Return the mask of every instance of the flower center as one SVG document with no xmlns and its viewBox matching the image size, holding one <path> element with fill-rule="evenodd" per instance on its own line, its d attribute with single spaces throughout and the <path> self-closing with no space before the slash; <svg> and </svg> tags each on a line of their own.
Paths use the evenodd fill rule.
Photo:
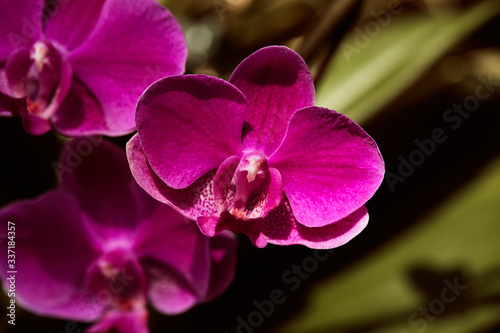
<svg viewBox="0 0 500 333">
<path fill-rule="evenodd" d="M 129 310 L 144 307 L 145 305 L 146 293 L 145 278 L 141 267 L 137 261 L 134 255 L 125 249 L 117 248 L 105 254 L 95 261 L 89 269 L 87 277 L 87 287 L 93 298 L 97 301 L 118 310 Z"/>
<path fill-rule="evenodd" d="M 30 51 L 29 60 L 30 65 L 27 74 L 26 80 L 27 108 L 30 113 L 46 119 L 50 118 L 55 112 L 57 108 L 55 101 L 60 102 L 68 92 L 71 79 L 71 71 L 68 64 L 64 61 L 60 52 L 48 41 L 41 40 L 34 43 Z"/>
<path fill-rule="evenodd" d="M 236 217 L 241 218 L 246 217 L 249 209 L 252 209 L 252 203 L 250 199 L 257 194 L 258 190 L 263 185 L 268 174 L 268 168 L 266 156 L 261 151 L 253 151 L 243 156 L 235 171 L 233 182 L 236 186 L 236 191 L 232 207 L 229 212 Z"/>
</svg>

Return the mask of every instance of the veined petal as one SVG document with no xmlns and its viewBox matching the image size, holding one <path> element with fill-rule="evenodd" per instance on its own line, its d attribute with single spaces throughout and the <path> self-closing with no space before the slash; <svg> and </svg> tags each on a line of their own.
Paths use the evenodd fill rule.
<svg viewBox="0 0 500 333">
<path fill-rule="evenodd" d="M 166 76 L 183 73 L 187 54 L 187 46 L 180 26 L 170 12 L 153 0 L 138 1 L 134 0 L 108 0 L 102 7 L 100 17 L 94 29 L 83 44 L 68 55 L 68 60 L 71 64 L 74 72 L 95 95 L 100 103 L 110 129 L 118 136 L 135 130 L 134 115 L 134 110 L 138 98 L 147 87 L 156 80 Z"/>
<path fill-rule="evenodd" d="M 198 216 L 209 216 L 217 212 L 213 195 L 213 180 L 215 171 L 211 171 L 199 178 L 191 185 L 186 188 L 176 190 L 166 185 L 154 172 L 151 168 L 144 154 L 140 140 L 139 135 L 135 134 L 127 144 L 127 155 L 132 174 L 139 185 L 152 197 L 161 202 L 169 205 L 182 214 L 193 220 Z"/>
<path fill-rule="evenodd" d="M 99 0 L 93 1 L 91 6 L 86 0 L 71 0 L 71 2 L 61 3 L 55 1 L 51 2 L 51 8 L 44 28 L 45 36 L 50 40 L 58 42 L 58 44 L 64 46 L 69 52 L 84 42 L 85 40 L 95 28 L 99 18 L 100 18 L 104 4 L 107 0 Z"/>
<path fill-rule="evenodd" d="M 365 206 L 363 206 L 348 216 L 340 220 L 324 226 L 312 228 L 300 224 L 294 217 L 292 210 L 288 201 L 284 199 L 279 207 L 269 213 L 264 219 L 262 223 L 262 233 L 269 238 L 268 242 L 277 245 L 303 245 L 315 249 L 328 249 L 340 246 L 348 242 L 362 231 L 366 226 L 368 222 L 368 214 Z"/>
<path fill-rule="evenodd" d="M 208 172 L 216 169 L 229 156 L 242 154 L 240 137 L 246 105 L 246 100 L 239 90 L 230 84 L 220 79 L 203 75 L 187 75 L 185 76 L 172 76 L 158 81 L 148 88 L 138 103 L 136 115 L 137 128 L 147 161 L 157 176 L 169 186 L 177 189 L 186 187 Z"/>
<path fill-rule="evenodd" d="M 115 240 L 121 236 L 125 237 L 135 230 L 138 222 L 136 203 L 131 195 L 130 185 L 133 181 L 124 152 L 120 148 L 98 137 L 77 138 L 69 142 L 64 149 L 58 165 L 60 183 L 60 187 L 74 193 L 83 212 L 88 218 L 97 237 L 104 243 L 110 240 Z"/>
<path fill-rule="evenodd" d="M 258 50 L 241 62 L 230 77 L 229 81 L 242 91 L 247 99 L 249 106 L 245 121 L 243 145 L 246 150 L 262 150 L 269 156 L 274 152 L 281 142 L 285 134 L 288 122 L 292 114 L 297 110 L 314 104 L 314 84 L 308 68 L 302 58 L 295 51 L 283 46 L 270 46 Z"/>
<path fill-rule="evenodd" d="M 0 33 L 0 61 L 5 60 L 11 52 L 18 48 L 29 48 L 34 41 L 38 40 L 41 36 L 43 2 L 36 0 L 21 0 L 17 1 L 1 1 L 0 4 Z"/>
<path fill-rule="evenodd" d="M 384 171 L 384 163 L 376 144 L 370 136 L 358 125 L 346 116 L 324 108 L 314 107 L 309 107 L 297 111 L 291 118 L 285 139 L 274 155 L 268 158 L 269 165 L 279 170 L 283 181 L 283 189 L 289 200 L 296 219 L 302 224 L 309 227 L 321 227 L 342 219 L 355 211 L 371 198 L 382 182 Z"/>
<path fill-rule="evenodd" d="M 16 259 L 14 267 L 7 267 L 8 261 L 4 260 L 0 262 L 1 271 L 4 285 L 8 291 L 8 271 L 16 270 L 16 301 L 25 308 L 37 314 L 86 321 L 98 319 L 102 310 L 102 306 L 90 300 L 84 292 L 84 280 L 87 266 L 100 255 L 99 246 L 91 237 L 83 221 L 78 213 L 80 209 L 70 193 L 58 189 L 47 193 L 36 199 L 17 202 L 3 208 L 0 212 L 0 218 L 4 221 L 10 221 L 15 228 L 15 245 Z M 6 254 L 8 242 L 7 234 L 0 243 L 3 250 Z"/>
<path fill-rule="evenodd" d="M 140 259 L 147 272 L 149 267 L 156 270 L 155 283 L 160 284 L 166 283 L 171 278 L 182 280 L 186 285 L 187 290 L 201 298 L 208 292 L 210 273 L 209 250 L 208 238 L 200 233 L 194 221 L 188 220 L 168 206 L 157 202 L 152 216 L 142 223 L 138 228 L 133 248 L 135 253 Z M 170 300 L 157 297 L 155 302 L 168 303 Z M 161 287 L 157 284 L 153 289 Z"/>
</svg>

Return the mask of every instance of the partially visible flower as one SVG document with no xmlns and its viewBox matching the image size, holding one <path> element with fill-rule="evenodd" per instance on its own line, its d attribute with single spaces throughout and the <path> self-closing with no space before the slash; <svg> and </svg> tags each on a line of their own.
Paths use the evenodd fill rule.
<svg viewBox="0 0 500 333">
<path fill-rule="evenodd" d="M 40 135 L 50 130 L 51 124 L 61 133 L 68 136 L 81 136 L 95 134 L 115 136 L 130 133 L 135 129 L 134 112 L 137 99 L 147 86 L 161 77 L 183 73 L 187 54 L 187 48 L 181 28 L 169 11 L 162 7 L 154 0 L 99 0 L 90 2 L 82 0 L 60 1 L 20 0 L 0 2 L 0 96 L 0 116 L 21 116 L 25 130 L 33 135 Z"/>
<path fill-rule="evenodd" d="M 128 142 L 127 151 L 133 175 L 141 186 L 156 199 L 172 206 L 187 217 L 195 219 L 204 235 L 213 236 L 224 230 L 247 234 L 256 247 L 262 247 L 269 243 L 281 245 L 302 244 L 312 248 L 331 248 L 344 244 L 360 232 L 367 225 L 368 217 L 365 205 L 381 184 L 384 172 L 384 164 L 376 143 L 360 126 L 347 117 L 334 111 L 314 106 L 314 85 L 307 66 L 297 53 L 285 47 L 275 46 L 262 49 L 252 54 L 237 67 L 228 82 L 216 78 L 200 75 L 174 76 L 160 80 L 152 85 L 139 100 L 136 115 L 138 133 Z"/>
<path fill-rule="evenodd" d="M 148 298 L 157 310 L 165 314 L 177 314 L 187 310 L 197 303 L 209 300 L 220 294 L 233 279 L 235 259 L 235 235 L 223 234 L 216 238 L 208 238 L 199 231 L 196 225 L 169 207 L 154 200 L 138 186 L 132 177 L 123 150 L 104 141 L 72 171 L 65 169 L 59 188 L 50 191 L 35 199 L 12 203 L 0 210 L 0 220 L 13 222 L 15 229 L 15 263 L 0 261 L 0 272 L 5 290 L 9 290 L 8 271 L 17 270 L 15 294 L 17 303 L 26 309 L 40 315 L 87 322 L 100 321 L 87 332 L 147 332 L 147 305 Z M 71 141 L 61 160 L 66 161 L 67 155 L 75 151 L 83 138 Z M 3 236 L 0 247 L 7 253 L 7 236 Z"/>
</svg>

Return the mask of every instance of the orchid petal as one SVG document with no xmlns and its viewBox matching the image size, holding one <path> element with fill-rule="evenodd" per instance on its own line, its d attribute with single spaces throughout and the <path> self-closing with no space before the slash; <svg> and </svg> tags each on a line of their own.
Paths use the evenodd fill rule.
<svg viewBox="0 0 500 333">
<path fill-rule="evenodd" d="M 313 228 L 307 227 L 299 223 L 295 218 L 289 203 L 285 198 L 279 207 L 274 210 L 265 217 L 262 224 L 262 233 L 266 235 L 269 239 L 269 243 L 280 245 L 293 245 L 300 244 L 315 249 L 328 249 L 340 246 L 348 242 L 362 231 L 366 226 L 368 222 L 368 214 L 365 206 L 363 206 L 348 216 L 339 221 L 320 227 Z"/>
<path fill-rule="evenodd" d="M 4 93 L 14 98 L 23 98 L 27 96 L 28 92 L 27 86 L 28 84 L 27 79 L 27 75 L 31 65 L 30 54 L 30 48 L 20 48 L 11 53 L 5 64 L 2 75 L 5 75 L 5 83 L 0 84 L 0 90 Z"/>
<path fill-rule="evenodd" d="M 233 86 L 223 80 L 203 75 L 188 75 L 186 76 L 172 76 L 158 81 L 149 88 L 139 100 L 136 114 L 137 126 L 143 149 L 149 164 L 159 178 L 169 186 L 177 189 L 189 186 L 197 179 L 208 172 L 214 170 L 229 156 L 241 154 L 241 144 L 240 137 L 244 114 L 246 110 L 246 101 L 243 95 Z"/>
<path fill-rule="evenodd" d="M 156 80 L 166 76 L 183 73 L 187 52 L 186 44 L 181 28 L 171 13 L 154 0 L 137 1 L 133 0 L 109 0 L 102 6 L 100 18 L 94 29 L 85 42 L 68 55 L 68 60 L 71 64 L 75 74 L 87 86 L 91 89 L 100 102 L 105 114 L 106 120 L 115 135 L 122 135 L 135 130 L 134 115 L 134 109 L 137 99 L 144 90 Z"/>
<path fill-rule="evenodd" d="M 59 171 L 60 187 L 74 193 L 83 212 L 88 218 L 93 230 L 103 243 L 116 238 L 122 233 L 124 237 L 134 231 L 137 225 L 136 203 L 130 193 L 130 184 L 133 180 L 123 151 L 115 145 L 96 137 L 74 139 L 67 144 L 60 159 Z"/>
<path fill-rule="evenodd" d="M 363 205 L 375 193 L 382 181 L 384 173 L 384 163 L 376 144 L 370 136 L 358 125 L 346 116 L 324 108 L 314 107 L 308 107 L 298 111 L 292 116 L 285 139 L 275 154 L 268 158 L 269 165 L 279 170 L 283 181 L 283 190 L 290 202 L 295 218 L 302 224 L 309 227 L 320 227 L 345 218 Z"/>
<path fill-rule="evenodd" d="M 84 293 L 84 279 L 87 267 L 93 260 L 99 256 L 99 246 L 91 237 L 78 213 L 80 209 L 71 194 L 64 191 L 56 190 L 48 192 L 37 199 L 17 202 L 1 210 L 0 216 L 3 221 L 10 221 L 15 228 L 15 244 L 16 258 L 15 267 L 7 267 L 7 260 L 1 261 L 0 265 L 2 273 L 4 285 L 7 286 L 8 271 L 16 270 L 16 300 L 25 308 L 37 314 L 86 321 L 95 320 L 102 310 L 102 306 L 89 300 Z M 4 238 L 0 244 L 7 254 L 8 238 Z"/>
<path fill-rule="evenodd" d="M 145 260 L 141 262 L 145 270 L 149 283 L 149 298 L 156 309 L 165 314 L 170 315 L 175 315 L 186 311 L 199 302 L 203 295 L 198 294 L 191 284 L 177 271 L 171 267 L 165 265 L 152 260 Z"/>
<path fill-rule="evenodd" d="M 100 134 L 111 135 L 115 135 L 115 132 L 110 129 L 106 122 L 103 111 L 97 99 L 89 89 L 77 78 L 74 76 L 68 94 L 62 102 L 57 112 L 51 120 L 57 130 L 61 133 L 68 136 L 84 136 Z"/>
<path fill-rule="evenodd" d="M 196 219 L 197 216 L 208 216 L 217 212 L 213 197 L 213 180 L 215 171 L 211 171 L 198 179 L 191 185 L 186 188 L 177 190 L 167 186 L 152 170 L 144 154 L 140 140 L 139 135 L 135 134 L 127 144 L 127 154 L 130 167 L 133 175 L 138 184 L 152 197 L 161 202 L 169 205 L 182 214 L 191 219 Z"/>
<path fill-rule="evenodd" d="M 47 22 L 44 28 L 45 35 L 48 39 L 52 40 L 65 47 L 66 50 L 70 51 L 82 44 L 95 28 L 98 21 L 103 11 L 103 7 L 107 0 L 100 0 L 94 1 L 90 7 L 87 0 L 71 0 L 71 3 L 63 3 L 53 2 L 53 7 L 48 15 Z"/>
<path fill-rule="evenodd" d="M 234 278 L 236 262 L 236 256 L 235 256 L 237 244 L 234 234 L 227 232 L 223 232 L 216 236 L 211 238 L 210 239 L 211 275 L 210 280 L 210 284 L 208 293 L 205 297 L 204 301 L 209 301 L 221 294 L 230 284 Z"/>
<path fill-rule="evenodd" d="M 244 60 L 240 64 L 234 71 L 229 81 L 242 91 L 248 101 L 249 107 L 245 120 L 246 130 L 243 142 L 244 149 L 261 150 L 268 155 L 272 154 L 280 144 L 285 134 L 288 122 L 292 114 L 297 110 L 314 104 L 314 84 L 307 66 L 301 57 L 291 49 L 281 46 L 270 46 L 258 50 Z"/>
<path fill-rule="evenodd" d="M 187 286 L 189 291 L 201 296 L 205 295 L 208 291 L 210 270 L 208 252 L 208 239 L 200 233 L 194 222 L 185 218 L 166 205 L 158 204 L 154 214 L 139 226 L 135 239 L 134 252 L 141 260 L 147 271 L 148 262 L 153 262 L 153 266 L 158 268 L 160 264 L 166 266 L 168 269 L 158 269 L 157 272 L 177 272 Z M 172 276 L 159 274 L 155 276 L 155 283 L 162 284 Z M 155 297 L 155 301 L 161 308 L 171 300 Z M 154 285 L 153 289 L 159 287 Z"/>
<path fill-rule="evenodd" d="M 18 1 L 1 1 L 0 4 L 0 33 L 0 62 L 6 59 L 13 50 L 20 48 L 29 48 L 35 41 L 39 39 L 41 35 L 42 17 L 43 4 L 38 0 L 20 0 Z"/>
</svg>

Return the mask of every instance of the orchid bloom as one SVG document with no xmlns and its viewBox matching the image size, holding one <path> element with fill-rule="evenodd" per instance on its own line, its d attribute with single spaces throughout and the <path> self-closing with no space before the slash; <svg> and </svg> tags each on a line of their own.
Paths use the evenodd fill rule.
<svg viewBox="0 0 500 333">
<path fill-rule="evenodd" d="M 0 1 L 0 109 L 0 116 L 21 116 L 26 131 L 36 136 L 51 130 L 52 124 L 58 132 L 68 136 L 81 136 L 97 134 L 117 136 L 135 131 L 134 112 L 137 99 L 150 84 L 161 77 L 183 73 L 187 54 L 187 48 L 181 28 L 172 15 L 154 0 L 99 0 L 95 1 L 73 0 L 42 1 L 36 0 Z"/>
<path fill-rule="evenodd" d="M 167 206 L 153 199 L 139 187 L 131 175 L 124 151 L 105 141 L 94 147 L 85 138 L 71 140 L 60 159 L 61 181 L 59 187 L 33 199 L 13 203 L 0 209 L 0 220 L 11 222 L 15 228 L 15 266 L 8 267 L 7 259 L 0 261 L 0 269 L 5 290 L 9 290 L 9 271 L 17 271 L 15 292 L 17 304 L 39 315 L 86 322 L 99 321 L 87 332 L 122 332 L 139 333 L 148 332 L 146 304 L 148 299 L 157 310 L 165 314 L 172 315 L 186 311 L 194 305 L 211 299 L 220 294 L 233 279 L 236 246 L 233 234 L 226 233 L 214 238 L 208 238 L 199 231 L 194 221 L 190 221 Z M 92 154 L 81 158 L 81 163 L 72 169 L 67 166 L 67 161 L 75 161 L 75 154 L 92 146 Z M 8 236 L 4 235 L 0 245 L 7 254 Z"/>
<path fill-rule="evenodd" d="M 224 230 L 247 234 L 255 246 L 263 247 L 268 243 L 283 245 L 301 244 L 313 248 L 331 248 L 344 244 L 358 234 L 367 225 L 368 217 L 365 205 L 383 181 L 384 163 L 376 143 L 360 126 L 344 115 L 328 109 L 314 106 L 314 85 L 306 64 L 298 54 L 286 47 L 270 46 L 259 50 L 248 57 L 236 69 L 228 81 L 201 75 L 174 76 L 156 81 L 139 99 L 136 114 L 137 134 L 128 142 L 127 151 L 132 173 L 139 184 L 154 198 L 173 207 L 196 222 L 206 236 L 213 236 Z"/>
</svg>

